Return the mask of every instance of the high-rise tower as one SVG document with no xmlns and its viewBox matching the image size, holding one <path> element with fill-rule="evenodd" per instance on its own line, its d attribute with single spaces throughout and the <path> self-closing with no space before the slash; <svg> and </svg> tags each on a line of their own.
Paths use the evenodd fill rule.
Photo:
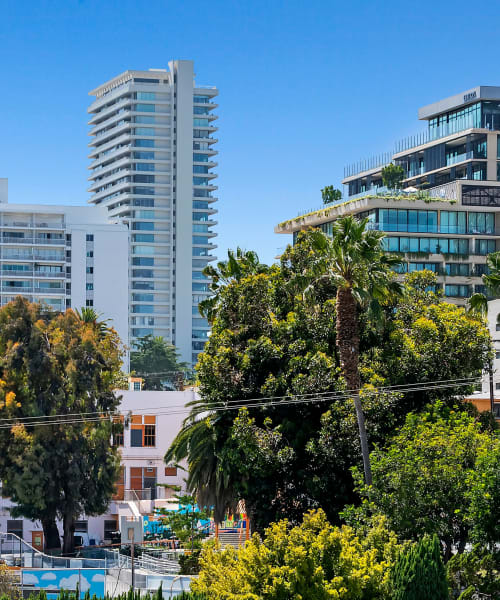
<svg viewBox="0 0 500 600">
<path fill-rule="evenodd" d="M 217 106 L 212 99 L 219 93 L 215 87 L 203 87 L 195 85 L 192 61 L 169 61 L 169 70 L 126 71 L 89 92 L 95 99 L 89 107 L 91 131 L 91 203 L 107 207 L 110 216 L 119 217 L 128 224 L 131 231 L 130 249 L 129 322 L 131 341 L 148 334 L 165 337 L 179 348 L 182 360 L 194 364 L 208 336 L 208 324 L 198 313 L 198 303 L 208 295 L 208 281 L 201 272 L 207 263 L 215 258 L 210 253 L 214 248 L 213 215 L 217 212 L 213 207 L 217 186 L 213 185 L 216 150 L 212 146 L 216 143 L 213 109 Z"/>
</svg>

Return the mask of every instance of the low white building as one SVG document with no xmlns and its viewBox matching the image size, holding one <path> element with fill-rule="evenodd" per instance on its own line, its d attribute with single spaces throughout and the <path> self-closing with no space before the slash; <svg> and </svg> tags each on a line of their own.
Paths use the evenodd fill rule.
<svg viewBox="0 0 500 600">
<path fill-rule="evenodd" d="M 102 207 L 23 204 L 8 204 L 7 179 L 0 179 L 0 304 L 4 305 L 20 295 L 30 300 L 43 302 L 62 312 L 67 308 L 92 307 L 117 330 L 123 343 L 128 347 L 128 264 L 129 234 L 127 226 L 110 219 L 108 211 Z"/>
<path fill-rule="evenodd" d="M 117 485 L 116 493 L 107 513 L 98 517 L 88 517 L 82 516 L 76 525 L 75 534 L 82 536 L 86 544 L 99 544 L 111 539 L 110 534 L 118 530 L 121 517 L 138 515 L 149 516 L 153 515 L 156 508 L 164 507 L 175 491 L 163 485 L 177 486 L 184 491 L 186 472 L 172 465 L 167 465 L 164 461 L 165 453 L 180 430 L 183 422 L 188 413 L 186 405 L 196 397 L 194 389 L 183 391 L 143 391 L 119 390 L 116 394 L 121 396 L 120 410 L 124 423 L 123 435 L 113 441 L 121 448 L 122 462 L 122 475 Z M 40 523 L 24 519 L 12 519 L 9 509 L 12 505 L 9 499 L 0 497 L 0 532 L 14 533 L 39 549 L 43 549 L 43 531 Z"/>
</svg>

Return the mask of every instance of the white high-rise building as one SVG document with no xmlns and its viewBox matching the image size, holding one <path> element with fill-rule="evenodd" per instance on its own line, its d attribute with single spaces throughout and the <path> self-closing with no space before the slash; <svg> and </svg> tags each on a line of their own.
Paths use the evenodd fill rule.
<svg viewBox="0 0 500 600">
<path fill-rule="evenodd" d="M 129 245 L 129 231 L 125 225 L 110 221 L 107 209 L 87 206 L 67 206 L 8 203 L 7 179 L 0 179 L 0 304 L 4 305 L 21 295 L 31 301 L 47 304 L 57 311 L 63 311 L 70 307 L 77 308 L 92 307 L 117 330 L 123 343 L 128 347 L 128 262 L 126 257 Z"/>
<path fill-rule="evenodd" d="M 111 217 L 119 217 L 129 225 L 131 235 L 129 269 L 129 324 L 131 341 L 148 334 L 163 337 L 177 346 L 183 360 L 194 364 L 208 336 L 208 323 L 198 314 L 198 303 L 208 295 L 208 281 L 202 274 L 203 269 L 214 257 L 209 252 L 214 249 L 213 217 L 216 187 L 213 183 L 216 151 L 212 148 L 216 142 L 213 110 L 217 106 L 212 100 L 218 93 L 215 87 L 203 87 L 195 85 L 192 61 L 169 61 L 169 70 L 126 71 L 89 92 L 95 99 L 89 107 L 91 132 L 90 202 L 107 208 Z"/>
</svg>

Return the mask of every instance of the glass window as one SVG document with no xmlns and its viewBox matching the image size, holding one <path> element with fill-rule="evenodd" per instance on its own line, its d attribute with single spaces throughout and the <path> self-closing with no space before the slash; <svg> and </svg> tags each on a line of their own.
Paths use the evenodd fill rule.
<svg viewBox="0 0 500 600">
<path fill-rule="evenodd" d="M 209 256 L 209 250 L 206 248 L 192 248 L 192 255 L 195 256 Z M 385 242 L 387 238 L 386 237 L 383 241 Z"/>
<path fill-rule="evenodd" d="M 446 270 L 446 274 L 452 276 L 469 276 L 470 269 L 468 263 L 447 263 L 445 268 Z"/>
<path fill-rule="evenodd" d="M 155 167 L 154 163 L 136 163 L 135 168 L 136 170 L 141 171 L 155 171 Z"/>
<path fill-rule="evenodd" d="M 210 244 L 209 239 L 208 237 L 200 236 L 193 236 L 192 244 Z"/>
<path fill-rule="evenodd" d="M 400 252 L 408 252 L 410 251 L 410 247 L 409 238 L 405 237 L 401 237 L 400 240 Z"/>
<path fill-rule="evenodd" d="M 445 284 L 445 296 L 450 297 L 461 297 L 465 298 L 470 296 L 470 285 L 459 285 Z"/>
<path fill-rule="evenodd" d="M 155 217 L 155 212 L 150 210 L 138 210 L 140 211 L 135 211 L 135 218 L 143 218 L 147 219 L 151 218 L 154 219 Z"/>
<path fill-rule="evenodd" d="M 154 235 L 152 234 L 134 234 L 133 237 L 133 241 L 136 242 L 154 242 Z"/>
<path fill-rule="evenodd" d="M 471 212 L 468 216 L 468 233 L 495 234 L 495 213 L 483 213 Z"/>
<path fill-rule="evenodd" d="M 150 255 L 154 254 L 154 247 L 150 246 L 146 246 L 136 245 L 137 246 L 133 246 L 133 254 L 143 254 Z"/>
<path fill-rule="evenodd" d="M 154 161 L 155 156 L 155 152 L 151 151 L 137 151 L 139 152 L 134 152 L 134 158 L 137 159 L 144 159 L 148 160 L 149 159 L 153 159 Z"/>
<path fill-rule="evenodd" d="M 152 231 L 155 229 L 154 226 L 154 222 L 135 222 L 131 225 L 133 230 Z"/>
<path fill-rule="evenodd" d="M 155 134 L 155 128 L 137 127 L 134 131 L 134 135 L 139 135 L 154 136 Z"/>
<path fill-rule="evenodd" d="M 153 104 L 149 104 L 139 103 L 135 105 L 135 110 L 138 112 L 155 112 L 155 105 Z"/>
<path fill-rule="evenodd" d="M 154 282 L 150 281 L 135 281 L 133 282 L 132 283 L 132 289 L 147 290 L 154 290 Z"/>
<path fill-rule="evenodd" d="M 140 302 L 153 302 L 154 300 L 154 296 L 153 294 L 141 293 L 133 293 L 132 296 L 133 301 Z"/>
<path fill-rule="evenodd" d="M 133 144 L 137 147 L 154 147 L 155 143 L 155 141 L 154 140 L 144 139 L 136 139 Z"/>
<path fill-rule="evenodd" d="M 156 96 L 155 92 L 137 92 L 136 98 L 139 100 L 155 100 Z"/>
<path fill-rule="evenodd" d="M 154 309 L 153 305 L 143 304 L 139 305 L 133 305 L 132 308 L 132 312 L 135 313 L 153 313 Z"/>
<path fill-rule="evenodd" d="M 208 155 L 204 154 L 195 154 L 197 153 L 193 154 L 193 161 L 196 162 L 208 162 L 209 160 L 209 159 Z"/>
<path fill-rule="evenodd" d="M 202 291 L 207 292 L 209 291 L 208 284 L 206 283 L 201 283 L 193 282 L 192 285 L 192 291 Z"/>
<path fill-rule="evenodd" d="M 208 233 L 209 231 L 209 225 L 205 224 L 193 224 L 192 229 L 193 232 L 202 233 Z"/>
<path fill-rule="evenodd" d="M 193 125 L 196 126 L 209 126 L 209 120 L 206 118 L 193 118 Z"/>
<path fill-rule="evenodd" d="M 496 244 L 495 240 L 483 239 L 475 239 L 475 254 L 480 255 L 487 255 L 496 251 Z"/>
</svg>

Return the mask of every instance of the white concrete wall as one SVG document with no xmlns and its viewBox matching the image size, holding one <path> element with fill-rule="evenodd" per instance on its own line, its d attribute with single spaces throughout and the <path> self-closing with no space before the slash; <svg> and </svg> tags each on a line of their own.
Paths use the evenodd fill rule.
<svg viewBox="0 0 500 600">
<path fill-rule="evenodd" d="M 176 74 L 177 79 L 176 88 L 177 99 L 176 104 L 176 194 L 176 237 L 175 244 L 176 248 L 175 307 L 175 344 L 179 350 L 181 359 L 191 364 L 192 356 L 192 236 L 193 163 L 193 61 L 175 61 L 169 64 Z"/>
</svg>

